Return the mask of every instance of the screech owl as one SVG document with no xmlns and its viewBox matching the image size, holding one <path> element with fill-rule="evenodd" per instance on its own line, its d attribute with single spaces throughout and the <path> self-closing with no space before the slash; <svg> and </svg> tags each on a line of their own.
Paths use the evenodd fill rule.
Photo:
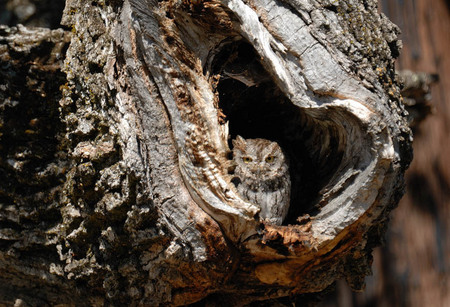
<svg viewBox="0 0 450 307">
<path fill-rule="evenodd" d="M 276 225 L 281 225 L 287 214 L 289 208 L 290 202 L 291 183 L 290 179 L 288 162 L 280 146 L 275 142 L 264 139 L 245 139 L 238 135 L 232 142 L 233 146 L 233 158 L 236 164 L 235 173 L 235 177 L 239 179 L 237 186 L 238 193 L 245 199 L 261 208 L 260 215 L 261 219 Z"/>
</svg>

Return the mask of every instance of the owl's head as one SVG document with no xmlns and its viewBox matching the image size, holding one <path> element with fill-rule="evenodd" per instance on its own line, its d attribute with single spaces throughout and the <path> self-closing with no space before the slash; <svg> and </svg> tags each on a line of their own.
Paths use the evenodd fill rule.
<svg viewBox="0 0 450 307">
<path fill-rule="evenodd" d="M 286 159 L 280 146 L 275 142 L 264 139 L 245 139 L 238 135 L 232 142 L 233 146 L 233 157 L 236 164 L 236 171 L 242 176 L 265 180 L 272 179 L 278 176 L 285 174 L 288 168 Z"/>
</svg>

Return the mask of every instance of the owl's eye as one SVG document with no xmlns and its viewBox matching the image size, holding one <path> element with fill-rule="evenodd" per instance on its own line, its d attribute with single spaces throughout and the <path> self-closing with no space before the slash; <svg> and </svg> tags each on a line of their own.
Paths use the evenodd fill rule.
<svg viewBox="0 0 450 307">
<path fill-rule="evenodd" d="M 252 162 L 252 158 L 248 157 L 244 157 L 242 158 L 245 164 L 246 163 Z"/>
<path fill-rule="evenodd" d="M 270 155 L 271 156 L 267 156 L 265 160 L 267 163 L 271 163 L 274 162 L 275 158 L 274 156 Z"/>
</svg>

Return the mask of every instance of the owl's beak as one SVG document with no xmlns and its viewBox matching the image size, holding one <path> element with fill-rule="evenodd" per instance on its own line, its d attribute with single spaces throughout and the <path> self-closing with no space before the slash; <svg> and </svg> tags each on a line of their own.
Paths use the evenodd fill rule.
<svg viewBox="0 0 450 307">
<path fill-rule="evenodd" d="M 254 174 L 258 176 L 262 173 L 263 167 L 261 166 L 255 165 L 257 166 L 255 166 L 251 169 Z"/>
</svg>

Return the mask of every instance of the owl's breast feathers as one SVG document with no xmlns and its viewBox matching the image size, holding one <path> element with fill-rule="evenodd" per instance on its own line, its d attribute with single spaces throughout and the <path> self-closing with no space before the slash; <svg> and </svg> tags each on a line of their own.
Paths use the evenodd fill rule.
<svg viewBox="0 0 450 307">
<path fill-rule="evenodd" d="M 290 184 L 289 175 L 283 174 L 265 180 L 261 178 L 255 177 L 238 176 L 241 182 L 239 184 L 240 188 L 244 188 L 249 189 L 255 191 L 272 191 L 280 189 Z"/>
</svg>

